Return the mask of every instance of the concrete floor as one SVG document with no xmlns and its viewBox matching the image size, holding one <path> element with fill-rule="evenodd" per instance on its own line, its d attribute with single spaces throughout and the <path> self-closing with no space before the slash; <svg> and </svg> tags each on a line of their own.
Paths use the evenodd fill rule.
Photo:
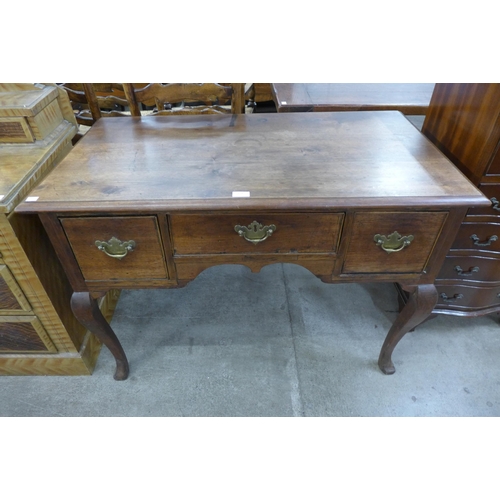
<svg viewBox="0 0 500 500">
<path fill-rule="evenodd" d="M 93 375 L 85 377 L 0 377 L 0 416 L 500 416 L 500 330 L 497 317 L 464 318 L 441 316 L 423 325 L 403 338 L 392 356 L 397 369 L 393 376 L 382 375 L 377 366 L 378 354 L 386 334 L 397 314 L 397 296 L 393 284 L 324 284 L 305 269 L 291 264 L 274 264 L 253 275 L 245 266 L 223 266 L 209 269 L 183 289 L 163 290 L 123 291 L 112 324 L 129 358 L 131 371 L 128 381 L 117 382 L 113 380 L 114 361 L 108 350 L 103 348 Z"/>
</svg>

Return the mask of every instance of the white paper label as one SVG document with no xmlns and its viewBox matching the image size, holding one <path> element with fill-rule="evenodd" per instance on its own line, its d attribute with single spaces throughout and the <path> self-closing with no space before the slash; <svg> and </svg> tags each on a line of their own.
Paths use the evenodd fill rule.
<svg viewBox="0 0 500 500">
<path fill-rule="evenodd" d="M 28 202 L 34 202 L 38 200 L 40 198 L 37 196 L 33 196 L 31 197 L 27 197 L 25 201 Z"/>
<path fill-rule="evenodd" d="M 4 199 L 3 198 L 6 196 L 4 195 L 0 195 L 0 201 Z"/>
<path fill-rule="evenodd" d="M 248 191 L 233 191 L 232 193 L 232 197 L 236 197 L 240 198 L 241 197 L 250 197 L 250 192 Z"/>
<path fill-rule="evenodd" d="M 282 106 L 283 105 L 286 105 L 287 103 L 287 101 L 281 101 Z"/>
</svg>

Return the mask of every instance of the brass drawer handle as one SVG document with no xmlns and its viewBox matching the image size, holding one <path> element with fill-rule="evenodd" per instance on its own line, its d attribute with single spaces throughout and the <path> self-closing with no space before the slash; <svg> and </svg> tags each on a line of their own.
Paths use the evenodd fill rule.
<svg viewBox="0 0 500 500">
<path fill-rule="evenodd" d="M 460 293 L 452 295 L 454 296 L 452 297 L 448 297 L 445 293 L 441 293 L 440 296 L 443 301 L 448 303 L 455 302 L 458 300 L 463 299 L 464 295 Z"/>
<path fill-rule="evenodd" d="M 454 270 L 456 271 L 458 275 L 463 276 L 470 276 L 474 273 L 475 273 L 479 272 L 479 267 L 475 266 L 470 268 L 469 269 L 466 273 L 460 266 L 455 266 Z"/>
<path fill-rule="evenodd" d="M 469 237 L 473 240 L 473 244 L 476 246 L 484 247 L 489 246 L 494 242 L 498 240 L 498 236 L 496 235 L 491 236 L 486 242 L 480 242 L 480 241 L 479 237 L 475 234 L 474 234 Z"/>
<path fill-rule="evenodd" d="M 237 225 L 233 228 L 238 234 L 246 240 L 254 244 L 264 241 L 273 234 L 274 231 L 276 231 L 276 226 L 272 224 L 268 226 L 264 226 L 256 221 L 254 221 L 248 226 L 243 226 Z"/>
<path fill-rule="evenodd" d="M 132 252 L 136 245 L 135 241 L 131 240 L 123 242 L 116 238 L 117 237 L 112 237 L 108 242 L 97 240 L 95 242 L 96 247 L 110 257 L 115 258 L 120 260 L 126 256 L 130 250 Z"/>
<path fill-rule="evenodd" d="M 490 200 L 492 203 L 492 209 L 500 212 L 499 202 L 496 197 L 492 197 Z"/>
<path fill-rule="evenodd" d="M 414 235 L 402 236 L 396 231 L 387 237 L 383 235 L 377 234 L 374 236 L 374 240 L 378 246 L 379 246 L 388 253 L 398 252 L 402 250 L 409 245 L 414 239 Z"/>
</svg>

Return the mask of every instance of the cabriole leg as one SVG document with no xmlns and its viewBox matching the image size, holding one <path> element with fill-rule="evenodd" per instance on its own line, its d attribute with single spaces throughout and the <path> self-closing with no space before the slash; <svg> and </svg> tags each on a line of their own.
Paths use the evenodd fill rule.
<svg viewBox="0 0 500 500">
<path fill-rule="evenodd" d="M 129 372 L 129 365 L 124 351 L 118 339 L 110 326 L 103 316 L 95 299 L 87 292 L 74 292 L 71 299 L 71 306 L 72 310 L 79 322 L 99 338 L 104 345 L 110 350 L 116 361 L 116 370 L 114 376 L 114 380 L 123 380 L 127 379 Z"/>
<path fill-rule="evenodd" d="M 414 328 L 424 321 L 432 312 L 437 302 L 438 296 L 436 288 L 433 284 L 416 286 L 410 295 L 408 301 L 401 311 L 388 333 L 381 350 L 379 358 L 378 364 L 382 372 L 386 374 L 393 374 L 396 370 L 391 360 L 392 352 L 398 343 L 406 333 Z"/>
</svg>

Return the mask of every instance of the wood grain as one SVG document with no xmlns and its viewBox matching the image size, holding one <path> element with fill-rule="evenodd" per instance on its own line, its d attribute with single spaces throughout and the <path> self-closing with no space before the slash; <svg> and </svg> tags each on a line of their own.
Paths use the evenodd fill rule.
<svg viewBox="0 0 500 500">
<path fill-rule="evenodd" d="M 79 144 L 42 185 L 31 192 L 40 199 L 34 204 L 21 204 L 17 210 L 26 212 L 55 210 L 70 212 L 109 206 L 116 211 L 130 211 L 137 207 L 152 209 L 231 210 L 237 208 L 303 210 L 309 207 L 342 208 L 357 206 L 403 206 L 409 203 L 424 206 L 430 203 L 485 205 L 490 203 L 422 136 L 415 133 L 415 127 L 398 112 L 328 113 L 207 116 L 151 117 L 99 120 L 85 137 L 84 147 Z M 250 198 L 233 198 L 233 191 L 250 191 Z"/>
<path fill-rule="evenodd" d="M 500 84 L 479 83 L 475 84 L 458 83 L 436 84 L 429 111 L 423 123 L 422 132 L 475 183 L 479 182 L 498 147 L 500 132 Z"/>
</svg>

